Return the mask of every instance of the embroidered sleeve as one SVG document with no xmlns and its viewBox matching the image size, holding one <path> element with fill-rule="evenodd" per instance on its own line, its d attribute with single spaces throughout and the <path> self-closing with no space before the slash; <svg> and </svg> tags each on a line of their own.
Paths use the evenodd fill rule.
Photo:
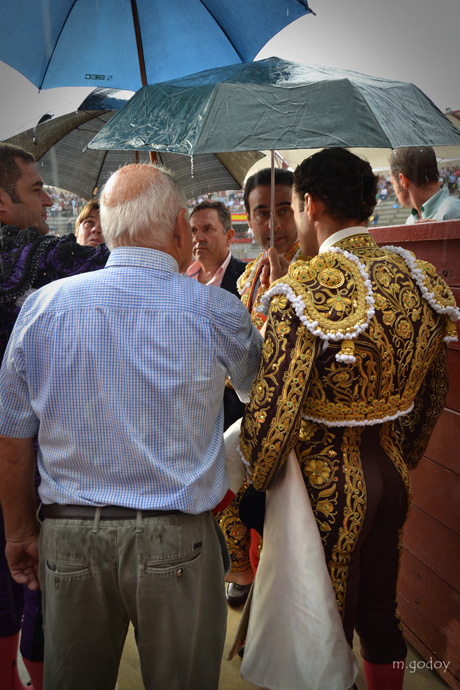
<svg viewBox="0 0 460 690">
<path fill-rule="evenodd" d="M 44 279 L 44 284 L 50 282 L 50 275 L 53 279 L 65 277 L 99 269 L 104 267 L 108 258 L 110 252 L 105 244 L 101 244 L 97 248 L 79 245 L 76 241 L 74 235 L 70 234 L 61 238 L 54 246 L 50 246 L 43 257 L 42 263 Z"/>
<path fill-rule="evenodd" d="M 447 346 L 442 344 L 429 369 L 421 387 L 415 399 L 412 411 L 408 414 L 400 417 L 393 422 L 396 435 L 402 449 L 402 456 L 409 469 L 415 469 L 424 455 L 434 427 L 442 412 L 446 403 L 448 388 Z"/>
<path fill-rule="evenodd" d="M 284 464 L 290 451 L 296 442 L 301 419 L 303 403 L 308 390 L 308 383 L 312 367 L 321 346 L 321 341 L 310 333 L 301 323 L 286 296 L 281 294 L 274 297 L 270 306 L 260 368 L 252 389 L 251 398 L 243 418 L 240 440 L 240 448 L 250 467 L 254 487 L 258 490 L 262 491 L 269 487 L 275 475 Z"/>
</svg>

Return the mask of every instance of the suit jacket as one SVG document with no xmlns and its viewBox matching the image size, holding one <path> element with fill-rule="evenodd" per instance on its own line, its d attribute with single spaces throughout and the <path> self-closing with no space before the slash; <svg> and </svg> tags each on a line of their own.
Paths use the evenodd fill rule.
<svg viewBox="0 0 460 690">
<path fill-rule="evenodd" d="M 227 385 L 224 392 L 224 431 L 238 419 L 242 417 L 245 408 L 245 404 L 241 402 L 232 387 Z M 237 286 L 237 280 L 246 268 L 247 263 L 232 256 L 226 270 L 220 287 L 239 297 Z"/>
<path fill-rule="evenodd" d="M 239 277 L 244 271 L 246 269 L 247 263 L 243 261 L 232 256 L 225 272 L 221 285 L 222 288 L 226 290 L 239 297 L 237 286 L 237 281 Z"/>
</svg>

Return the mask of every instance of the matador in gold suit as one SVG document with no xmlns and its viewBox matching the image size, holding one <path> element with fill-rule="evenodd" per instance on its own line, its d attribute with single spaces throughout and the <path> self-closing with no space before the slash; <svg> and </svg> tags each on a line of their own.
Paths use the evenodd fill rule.
<svg viewBox="0 0 460 690">
<path fill-rule="evenodd" d="M 240 447 L 250 468 L 250 478 L 256 490 L 265 491 L 282 469 L 291 450 L 296 453 L 323 544 L 325 556 L 347 639 L 351 646 L 354 629 L 359 634 L 368 689 L 379 687 L 384 678 L 394 690 L 402 687 L 402 671 L 392 662 L 406 658 L 406 648 L 396 610 L 396 591 L 402 532 L 410 502 L 409 470 L 416 467 L 423 454 L 435 424 L 445 404 L 448 385 L 446 342 L 457 338 L 454 322 L 460 318 L 453 294 L 431 264 L 419 260 L 409 251 L 393 246 L 379 247 L 364 226 L 375 204 L 376 181 L 369 164 L 344 149 L 328 149 L 305 160 L 294 173 L 293 205 L 302 247 L 308 234 L 317 233 L 319 254 L 309 261 L 292 263 L 286 276 L 274 282 L 262 299 L 262 307 L 268 315 L 261 365 L 242 423 Z"/>
</svg>

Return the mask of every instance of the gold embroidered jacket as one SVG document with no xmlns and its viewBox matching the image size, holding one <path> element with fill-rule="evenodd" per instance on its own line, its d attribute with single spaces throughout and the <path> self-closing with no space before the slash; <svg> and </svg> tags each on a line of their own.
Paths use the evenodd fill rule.
<svg viewBox="0 0 460 690">
<path fill-rule="evenodd" d="M 379 248 L 368 233 L 348 237 L 310 261 L 292 263 L 288 275 L 273 284 L 262 299 L 262 306 L 269 310 L 261 364 L 243 420 L 240 438 L 240 447 L 249 465 L 254 488 L 266 490 L 286 460 L 291 448 L 295 449 L 326 551 L 332 555 L 329 564 L 340 610 L 349 555 L 359 535 L 367 505 L 360 450 L 361 433 L 369 425 L 377 425 L 380 443 L 400 474 L 410 495 L 408 468 L 415 467 L 423 454 L 435 423 L 444 407 L 448 383 L 445 340 L 456 339 L 455 321 L 460 317 L 453 295 L 431 264 L 416 260 L 413 254 L 397 247 Z"/>
<path fill-rule="evenodd" d="M 237 288 L 243 303 L 250 311 L 252 320 L 255 325 L 260 331 L 267 317 L 259 311 L 260 305 L 260 301 L 265 291 L 260 286 L 259 280 L 262 268 L 261 263 L 261 259 L 266 255 L 263 251 L 255 260 L 248 263 L 244 272 L 239 278 L 237 282 Z M 297 260 L 306 260 L 307 257 L 302 252 L 298 239 L 291 248 L 285 253 L 284 258 L 289 262 L 293 262 Z"/>
</svg>

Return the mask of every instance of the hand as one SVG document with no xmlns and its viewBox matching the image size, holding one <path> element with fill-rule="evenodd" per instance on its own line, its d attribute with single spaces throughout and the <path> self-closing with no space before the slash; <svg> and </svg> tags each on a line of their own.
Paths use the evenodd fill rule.
<svg viewBox="0 0 460 690">
<path fill-rule="evenodd" d="M 262 268 L 261 276 L 260 278 L 262 287 L 265 290 L 276 280 L 282 277 L 288 273 L 289 266 L 289 262 L 278 254 L 275 248 L 272 247 L 267 250 L 267 257 L 264 257 L 261 262 Z"/>
<path fill-rule="evenodd" d="M 37 590 L 40 586 L 38 574 L 38 565 L 39 561 L 38 552 L 38 546 L 39 536 L 37 532 L 29 537 L 25 537 L 20 540 L 9 539 L 6 545 L 5 552 L 12 577 L 17 583 L 26 585 L 31 590 Z"/>
</svg>

